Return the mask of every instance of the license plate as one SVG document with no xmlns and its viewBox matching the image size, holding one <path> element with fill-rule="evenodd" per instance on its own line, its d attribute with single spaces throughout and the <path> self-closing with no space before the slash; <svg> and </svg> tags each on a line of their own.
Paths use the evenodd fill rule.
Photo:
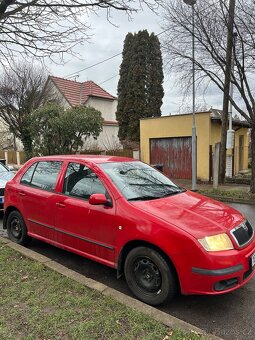
<svg viewBox="0 0 255 340">
<path fill-rule="evenodd" d="M 0 203 L 4 203 L 4 197 L 0 197 Z"/>
<path fill-rule="evenodd" d="M 251 258 L 251 267 L 254 267 L 255 263 L 255 252 L 251 255 L 250 260 Z"/>
</svg>

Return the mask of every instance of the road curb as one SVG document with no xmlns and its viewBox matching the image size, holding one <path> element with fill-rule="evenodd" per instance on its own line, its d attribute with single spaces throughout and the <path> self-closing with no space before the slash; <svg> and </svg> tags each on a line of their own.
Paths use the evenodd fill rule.
<svg viewBox="0 0 255 340">
<path fill-rule="evenodd" d="M 78 273 L 60 264 L 53 260 L 30 249 L 24 247 L 12 242 L 8 239 L 4 238 L 0 236 L 0 241 L 9 247 L 27 257 L 31 259 L 39 262 L 51 269 L 79 283 L 97 291 L 103 294 L 103 295 L 110 296 L 119 302 L 127 306 L 151 317 L 165 325 L 173 329 L 179 329 L 184 331 L 193 332 L 205 336 L 209 339 L 216 340 L 222 340 L 221 338 L 211 334 L 206 333 L 205 331 L 184 321 L 170 315 L 144 303 L 138 300 L 128 296 L 118 291 L 92 279 Z"/>
</svg>

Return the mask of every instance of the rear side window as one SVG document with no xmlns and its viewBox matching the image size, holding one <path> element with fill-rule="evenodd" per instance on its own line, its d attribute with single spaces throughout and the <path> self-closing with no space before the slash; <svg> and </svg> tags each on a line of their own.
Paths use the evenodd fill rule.
<svg viewBox="0 0 255 340">
<path fill-rule="evenodd" d="M 57 177 L 61 168 L 62 164 L 62 162 L 56 161 L 44 161 L 36 163 L 35 164 L 31 166 L 23 176 L 20 183 L 24 184 L 44 190 L 49 191 L 54 191 L 54 190 L 56 183 Z"/>
<path fill-rule="evenodd" d="M 32 177 L 34 173 L 36 167 L 38 163 L 35 163 L 31 166 L 30 166 L 21 179 L 21 182 L 19 182 L 23 184 L 30 185 L 31 183 Z"/>
</svg>

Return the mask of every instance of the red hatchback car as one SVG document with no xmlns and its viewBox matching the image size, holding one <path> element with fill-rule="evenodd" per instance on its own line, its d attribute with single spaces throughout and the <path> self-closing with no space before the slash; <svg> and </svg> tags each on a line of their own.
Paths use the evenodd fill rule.
<svg viewBox="0 0 255 340">
<path fill-rule="evenodd" d="M 184 294 L 219 294 L 231 291 L 243 285 L 255 275 L 255 247 L 254 228 L 239 212 L 223 204 L 179 187 L 157 170 L 141 162 L 128 158 L 105 156 L 77 156 L 59 156 L 41 157 L 30 159 L 7 185 L 5 191 L 5 206 L 4 227 L 12 241 L 25 245 L 33 238 L 41 240 L 117 269 L 118 276 L 124 273 L 128 286 L 136 297 L 149 304 L 154 305 L 160 304 L 170 299 L 178 289 Z"/>
</svg>

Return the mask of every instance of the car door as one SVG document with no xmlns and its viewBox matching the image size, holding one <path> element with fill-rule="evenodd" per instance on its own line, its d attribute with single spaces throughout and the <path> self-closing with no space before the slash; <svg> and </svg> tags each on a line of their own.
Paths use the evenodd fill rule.
<svg viewBox="0 0 255 340">
<path fill-rule="evenodd" d="M 79 254 L 84 255 L 108 265 L 113 266 L 114 262 L 115 240 L 116 229 L 115 218 L 115 212 L 114 201 L 111 206 L 99 205 L 91 205 L 89 202 L 90 195 L 96 193 L 103 193 L 111 199 L 106 187 L 98 177 L 95 172 L 83 164 L 74 162 L 70 162 L 67 166 L 63 182 L 62 194 L 55 194 L 55 228 L 58 242 L 63 245 L 67 249 L 74 251 Z"/>
<path fill-rule="evenodd" d="M 34 236 L 45 241 L 50 240 L 55 241 L 55 235 L 53 223 L 54 191 L 57 180 L 62 164 L 60 161 L 40 161 L 33 164 L 25 173 L 21 179 L 18 189 L 18 193 L 20 200 L 21 213 L 27 224 L 29 235 Z"/>
</svg>

